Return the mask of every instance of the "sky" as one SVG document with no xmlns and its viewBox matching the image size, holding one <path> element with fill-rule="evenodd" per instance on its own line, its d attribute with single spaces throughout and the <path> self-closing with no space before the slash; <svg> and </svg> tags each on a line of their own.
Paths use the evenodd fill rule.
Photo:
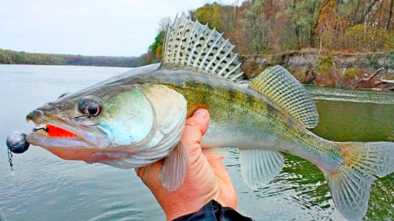
<svg viewBox="0 0 394 221">
<path fill-rule="evenodd" d="M 68 54 L 115 56 L 137 56 L 146 52 L 148 47 L 152 42 L 159 28 L 160 20 L 167 17 L 175 17 L 176 13 L 186 12 L 208 3 L 214 2 L 214 0 L 0 0 L 0 48 L 31 52 L 59 53 Z M 216 2 L 227 4 L 235 4 L 236 0 L 221 0 Z"/>
</svg>

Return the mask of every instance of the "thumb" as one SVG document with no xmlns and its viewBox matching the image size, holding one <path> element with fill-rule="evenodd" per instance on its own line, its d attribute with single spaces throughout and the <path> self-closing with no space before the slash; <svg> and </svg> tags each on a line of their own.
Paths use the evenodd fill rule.
<svg viewBox="0 0 394 221">
<path fill-rule="evenodd" d="M 186 151 L 184 152 L 193 159 L 199 155 L 199 151 L 201 154 L 201 149 L 200 142 L 202 137 L 207 130 L 209 121 L 209 114 L 207 110 L 203 109 L 199 109 L 194 112 L 192 116 L 186 120 L 185 126 L 180 142 L 182 145 L 182 151 Z M 135 170 L 138 176 L 144 180 L 144 175 L 145 177 L 147 171 L 151 171 L 153 170 L 159 172 L 162 161 L 140 168 L 136 168 Z"/>
<path fill-rule="evenodd" d="M 209 114 L 207 110 L 203 109 L 197 109 L 191 117 L 187 119 L 181 140 L 182 145 L 186 148 L 186 151 L 190 153 L 192 151 L 194 151 L 198 149 L 201 151 L 200 143 L 203 135 L 204 135 L 207 130 L 209 121 Z"/>
<path fill-rule="evenodd" d="M 201 136 L 205 134 L 205 133 L 208 128 L 209 118 L 210 118 L 209 115 L 208 110 L 200 108 L 202 109 L 197 109 L 189 119 L 187 119 L 186 124 L 186 126 L 197 127 L 200 129 Z"/>
</svg>

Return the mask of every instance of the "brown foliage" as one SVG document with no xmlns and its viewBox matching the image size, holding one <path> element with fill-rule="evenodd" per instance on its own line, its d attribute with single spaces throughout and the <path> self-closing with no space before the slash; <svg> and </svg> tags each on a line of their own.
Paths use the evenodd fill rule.
<svg viewBox="0 0 394 221">
<path fill-rule="evenodd" d="M 293 53 L 302 53 L 307 49 L 315 50 L 318 55 L 318 59 L 313 59 L 307 64 L 292 70 L 297 78 L 303 82 L 327 86 L 350 87 L 361 77 L 357 66 L 337 66 L 337 61 L 341 56 L 331 60 L 326 57 L 335 54 L 354 54 L 356 58 L 358 53 L 387 53 L 394 50 L 394 24 L 393 18 L 394 0 L 351 0 L 347 1 L 329 0 L 291 0 L 287 1 L 261 0 L 246 0 L 239 6 L 222 5 L 217 3 L 207 4 L 191 12 L 192 17 L 218 30 L 235 45 L 238 52 L 244 58 L 243 69 L 250 78 L 259 73 L 268 65 L 273 65 L 277 64 L 288 65 Z M 362 69 L 377 69 L 382 63 L 375 59 L 363 58 L 360 64 Z M 152 61 L 160 59 L 161 47 L 153 43 L 150 57 Z M 362 71 L 370 74 L 371 70 L 362 70 Z M 349 60 L 345 55 L 344 60 Z M 307 59 L 301 56 L 301 60 Z M 267 58 L 267 62 L 261 62 Z M 309 57 L 316 57 L 314 54 Z M 156 42 L 160 42 L 157 37 Z"/>
</svg>

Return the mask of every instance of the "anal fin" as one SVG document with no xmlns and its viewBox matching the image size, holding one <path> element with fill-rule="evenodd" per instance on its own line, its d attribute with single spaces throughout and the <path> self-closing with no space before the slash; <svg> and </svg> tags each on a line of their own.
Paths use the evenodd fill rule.
<svg viewBox="0 0 394 221">
<path fill-rule="evenodd" d="M 242 177 L 249 188 L 254 190 L 262 186 L 272 180 L 275 176 L 279 175 L 280 172 L 283 167 L 284 163 L 284 159 L 281 153 L 274 151 L 268 151 L 256 149 L 249 149 L 245 150 L 240 150 L 241 173 Z"/>
</svg>

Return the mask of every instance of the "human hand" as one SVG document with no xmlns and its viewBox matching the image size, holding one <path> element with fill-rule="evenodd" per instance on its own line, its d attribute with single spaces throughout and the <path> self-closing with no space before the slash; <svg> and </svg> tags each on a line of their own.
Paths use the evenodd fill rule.
<svg viewBox="0 0 394 221">
<path fill-rule="evenodd" d="M 152 192 L 164 211 L 168 220 L 172 220 L 181 216 L 195 212 L 201 208 L 212 199 L 218 201 L 222 206 L 227 207 L 236 208 L 237 204 L 237 200 L 236 193 L 229 176 L 223 163 L 223 158 L 215 153 L 211 150 L 201 148 L 200 142 L 208 127 L 209 119 L 209 114 L 207 110 L 199 109 L 187 121 L 179 144 L 184 146 L 188 161 L 188 167 L 183 184 L 175 191 L 171 192 L 164 188 L 159 180 L 160 171 L 163 161 L 160 161 L 145 167 L 136 170 L 137 174 Z"/>
</svg>

